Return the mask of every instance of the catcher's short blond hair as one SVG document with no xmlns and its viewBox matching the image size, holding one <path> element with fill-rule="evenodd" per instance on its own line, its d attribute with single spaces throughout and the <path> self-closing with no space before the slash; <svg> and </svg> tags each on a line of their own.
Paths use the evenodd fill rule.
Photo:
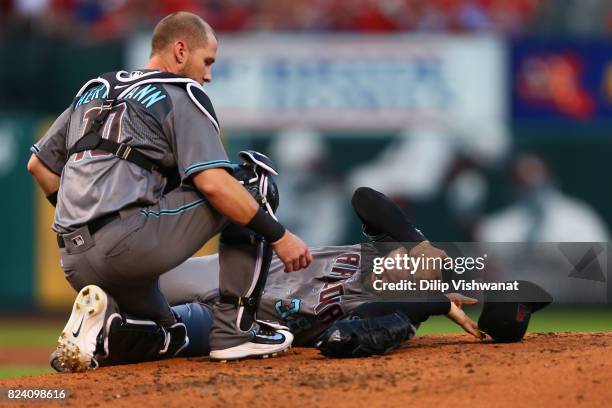
<svg viewBox="0 0 612 408">
<path fill-rule="evenodd" d="M 214 32 L 211 26 L 200 17 L 193 13 L 181 11 L 173 13 L 163 18 L 156 26 L 153 33 L 151 47 L 151 55 L 156 55 L 178 40 L 185 40 L 189 46 L 197 47 L 206 44 L 209 34 L 214 36 Z"/>
</svg>

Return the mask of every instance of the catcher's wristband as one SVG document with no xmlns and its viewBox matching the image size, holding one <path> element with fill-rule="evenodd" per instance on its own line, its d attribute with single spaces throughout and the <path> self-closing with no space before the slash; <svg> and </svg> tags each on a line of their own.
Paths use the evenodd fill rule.
<svg viewBox="0 0 612 408">
<path fill-rule="evenodd" d="M 50 194 L 46 196 L 47 200 L 54 206 L 52 207 L 56 207 L 57 203 L 58 191 L 54 191 L 56 192 Z"/>
<path fill-rule="evenodd" d="M 268 242 L 272 243 L 278 241 L 285 234 L 285 228 L 281 224 L 260 208 L 251 220 L 246 226 L 248 228 L 264 237 Z"/>
</svg>

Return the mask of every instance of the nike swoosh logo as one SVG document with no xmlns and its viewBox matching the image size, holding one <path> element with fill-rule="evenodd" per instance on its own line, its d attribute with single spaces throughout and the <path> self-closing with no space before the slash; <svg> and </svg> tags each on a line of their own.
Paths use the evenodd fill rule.
<svg viewBox="0 0 612 408">
<path fill-rule="evenodd" d="M 125 85 L 115 85 L 115 89 L 121 89 L 129 86 L 132 84 L 129 84 Z"/>
<path fill-rule="evenodd" d="M 279 333 L 275 333 L 273 336 L 259 335 L 255 336 L 259 338 L 275 341 L 273 340 L 283 340 L 284 338 L 284 336 L 283 335 Z"/>
<path fill-rule="evenodd" d="M 82 316 L 82 318 L 78 328 L 77 328 L 76 332 L 72 332 L 72 333 L 74 337 L 78 337 L 79 334 L 83 323 L 84 319 L 85 316 Z"/>
</svg>

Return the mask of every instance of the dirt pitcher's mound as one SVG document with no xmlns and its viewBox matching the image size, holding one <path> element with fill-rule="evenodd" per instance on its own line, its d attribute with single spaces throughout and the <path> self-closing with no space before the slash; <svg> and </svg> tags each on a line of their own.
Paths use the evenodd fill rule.
<svg viewBox="0 0 612 408">
<path fill-rule="evenodd" d="M 387 356 L 361 359 L 335 360 L 322 358 L 315 349 L 293 349 L 279 358 L 225 363 L 210 363 L 207 358 L 180 359 L 117 367 L 110 367 L 82 374 L 57 374 L 0 381 L 0 386 L 15 388 L 64 388 L 71 394 L 68 401 L 58 402 L 57 406 L 119 406 L 226 407 L 241 406 L 258 407 L 299 406 L 368 407 L 449 405 L 455 403 L 470 407 L 531 406 L 609 406 L 612 396 L 612 333 L 529 334 L 523 342 L 512 344 L 479 343 L 471 340 L 465 335 L 445 335 L 417 337 L 406 347 Z"/>
</svg>

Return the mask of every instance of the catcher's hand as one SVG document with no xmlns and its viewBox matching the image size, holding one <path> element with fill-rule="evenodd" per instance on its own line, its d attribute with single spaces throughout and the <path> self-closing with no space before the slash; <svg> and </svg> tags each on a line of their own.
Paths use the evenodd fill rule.
<svg viewBox="0 0 612 408">
<path fill-rule="evenodd" d="M 286 229 L 285 235 L 271 245 L 279 258 L 285 266 L 285 272 L 290 272 L 299 270 L 308 267 L 312 261 L 312 256 L 308 247 L 301 239 Z"/>
<path fill-rule="evenodd" d="M 447 316 L 457 324 L 462 327 L 465 331 L 480 340 L 483 340 L 486 336 L 484 332 L 480 331 L 477 324 L 470 317 L 466 315 L 462 308 L 463 304 L 473 304 L 477 303 L 477 299 L 467 297 L 458 293 L 445 294 L 449 298 L 451 305 L 450 310 Z"/>
</svg>

